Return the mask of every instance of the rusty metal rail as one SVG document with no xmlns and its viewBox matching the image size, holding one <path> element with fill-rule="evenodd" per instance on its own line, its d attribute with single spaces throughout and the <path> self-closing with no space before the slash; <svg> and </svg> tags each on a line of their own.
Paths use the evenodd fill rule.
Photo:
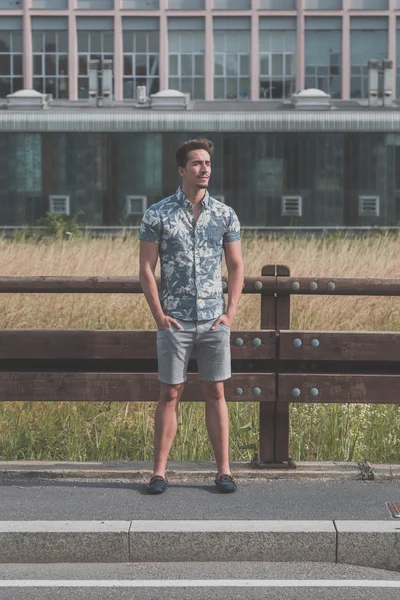
<svg viewBox="0 0 400 600">
<path fill-rule="evenodd" d="M 290 331 L 290 296 L 295 295 L 355 295 L 400 296 L 400 280 L 290 277 L 289 267 L 282 265 L 266 265 L 259 277 L 245 277 L 243 293 L 259 294 L 261 303 L 261 326 L 259 330 L 236 330 L 231 332 L 232 378 L 225 385 L 226 401 L 260 402 L 260 426 L 259 451 L 251 462 L 254 466 L 272 468 L 278 466 L 295 467 L 289 455 L 289 403 L 311 402 L 328 403 L 339 402 L 400 403 L 400 332 Z M 12 330 L 0 330 L 0 401 L 157 401 L 159 389 L 156 348 L 156 332 L 151 330 L 126 331 L 122 330 Z M 25 277 L 0 277 L 0 293 L 143 293 L 138 277 Z M 193 352 L 189 365 L 188 379 L 182 401 L 202 401 Z M 223 287 L 227 292 L 227 282 L 224 278 Z"/>
</svg>

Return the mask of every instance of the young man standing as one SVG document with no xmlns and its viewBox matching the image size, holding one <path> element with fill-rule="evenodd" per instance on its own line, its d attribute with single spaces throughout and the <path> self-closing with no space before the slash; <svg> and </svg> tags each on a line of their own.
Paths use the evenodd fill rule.
<svg viewBox="0 0 400 600">
<path fill-rule="evenodd" d="M 240 223 L 233 209 L 212 198 L 207 191 L 211 170 L 211 158 L 214 148 L 211 141 L 202 139 L 185 142 L 176 152 L 177 168 L 183 182 L 174 194 L 149 207 L 143 217 L 140 232 L 140 279 L 143 291 L 157 325 L 157 349 L 160 392 L 155 418 L 154 471 L 147 488 L 148 493 L 156 494 L 164 492 L 167 484 L 166 469 L 170 450 L 177 431 L 178 419 L 178 405 L 187 377 L 187 366 L 193 347 L 195 347 L 202 393 L 206 406 L 206 419 L 207 429 L 214 452 L 218 471 L 215 482 L 220 492 L 234 492 L 237 488 L 229 467 L 229 422 L 223 382 L 231 377 L 230 340 L 230 328 L 234 319 L 243 286 L 244 270 L 240 237 Z M 221 266 L 223 250 L 228 270 L 228 305 L 226 310 L 221 277 Z M 161 285 L 159 294 L 154 274 L 159 254 L 161 265 Z"/>
</svg>

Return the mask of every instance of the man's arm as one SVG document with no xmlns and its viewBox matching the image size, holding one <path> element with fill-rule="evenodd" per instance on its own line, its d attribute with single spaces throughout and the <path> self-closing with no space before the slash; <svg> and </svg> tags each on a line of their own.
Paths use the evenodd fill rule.
<svg viewBox="0 0 400 600">
<path fill-rule="evenodd" d="M 243 289 L 244 277 L 244 266 L 242 254 L 241 241 L 224 242 L 225 260 L 227 265 L 228 275 L 228 300 L 226 313 L 220 316 L 213 326 L 214 329 L 221 322 L 230 327 L 232 324 L 237 312 L 238 303 Z"/>
<path fill-rule="evenodd" d="M 157 284 L 155 276 L 155 271 L 158 259 L 159 247 L 158 243 L 147 241 L 140 239 L 140 263 L 139 276 L 143 291 L 153 316 L 159 329 L 167 329 L 173 324 L 180 329 L 180 325 L 171 317 L 166 316 L 163 311 L 159 298 Z"/>
<path fill-rule="evenodd" d="M 239 300 L 243 290 L 244 276 L 244 264 L 242 255 L 241 240 L 233 242 L 228 242 L 224 244 L 225 253 L 225 257 L 228 273 L 228 301 L 226 313 L 229 318 L 233 321 L 236 315 Z"/>
</svg>

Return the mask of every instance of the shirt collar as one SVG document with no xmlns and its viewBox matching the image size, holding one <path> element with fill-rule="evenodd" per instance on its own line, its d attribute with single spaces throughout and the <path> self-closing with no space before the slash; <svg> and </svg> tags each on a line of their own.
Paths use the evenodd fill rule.
<svg viewBox="0 0 400 600">
<path fill-rule="evenodd" d="M 188 199 L 185 194 L 182 190 L 181 186 L 179 186 L 175 193 L 176 198 L 179 204 L 183 207 L 191 207 L 192 203 Z M 210 198 L 208 190 L 206 188 L 204 197 L 202 201 L 201 201 L 204 207 L 207 208 L 209 207 L 209 198 Z"/>
</svg>

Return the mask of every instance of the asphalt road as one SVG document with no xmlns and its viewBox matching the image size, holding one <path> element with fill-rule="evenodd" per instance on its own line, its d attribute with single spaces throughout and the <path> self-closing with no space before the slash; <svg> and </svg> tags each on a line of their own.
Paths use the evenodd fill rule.
<svg viewBox="0 0 400 600">
<path fill-rule="evenodd" d="M 71 600 L 127 600 L 165 598 L 169 600 L 206 599 L 220 600 L 233 599 L 259 600 L 263 599 L 286 600 L 362 600 L 398 600 L 400 592 L 400 573 L 366 568 L 320 563 L 222 563 L 204 563 L 98 564 L 20 565 L 6 564 L 0 565 L 0 600 Z M 128 587 L 134 582 L 141 587 Z M 41 582 L 46 582 L 46 587 L 39 587 Z M 167 584 L 175 580 L 172 588 Z M 4 587 L 11 582 L 14 587 Z M 103 587 L 109 583 L 115 587 Z M 220 586 L 221 580 L 228 583 Z M 200 587 L 201 583 L 206 583 L 206 587 Z M 385 587 L 394 584 L 395 588 Z M 155 586 L 150 588 L 149 581 Z M 207 587 L 207 582 L 213 583 Z"/>
<path fill-rule="evenodd" d="M 158 496 L 146 495 L 146 483 L 84 480 L 22 480 L 3 478 L 0 482 L 0 492 L 1 520 L 120 520 L 183 519 L 314 520 L 393 520 L 386 502 L 400 502 L 400 482 L 313 480 L 293 481 L 289 480 L 239 481 L 237 491 L 232 494 L 220 494 L 213 483 L 175 482 L 170 484 L 165 493 Z"/>
</svg>

